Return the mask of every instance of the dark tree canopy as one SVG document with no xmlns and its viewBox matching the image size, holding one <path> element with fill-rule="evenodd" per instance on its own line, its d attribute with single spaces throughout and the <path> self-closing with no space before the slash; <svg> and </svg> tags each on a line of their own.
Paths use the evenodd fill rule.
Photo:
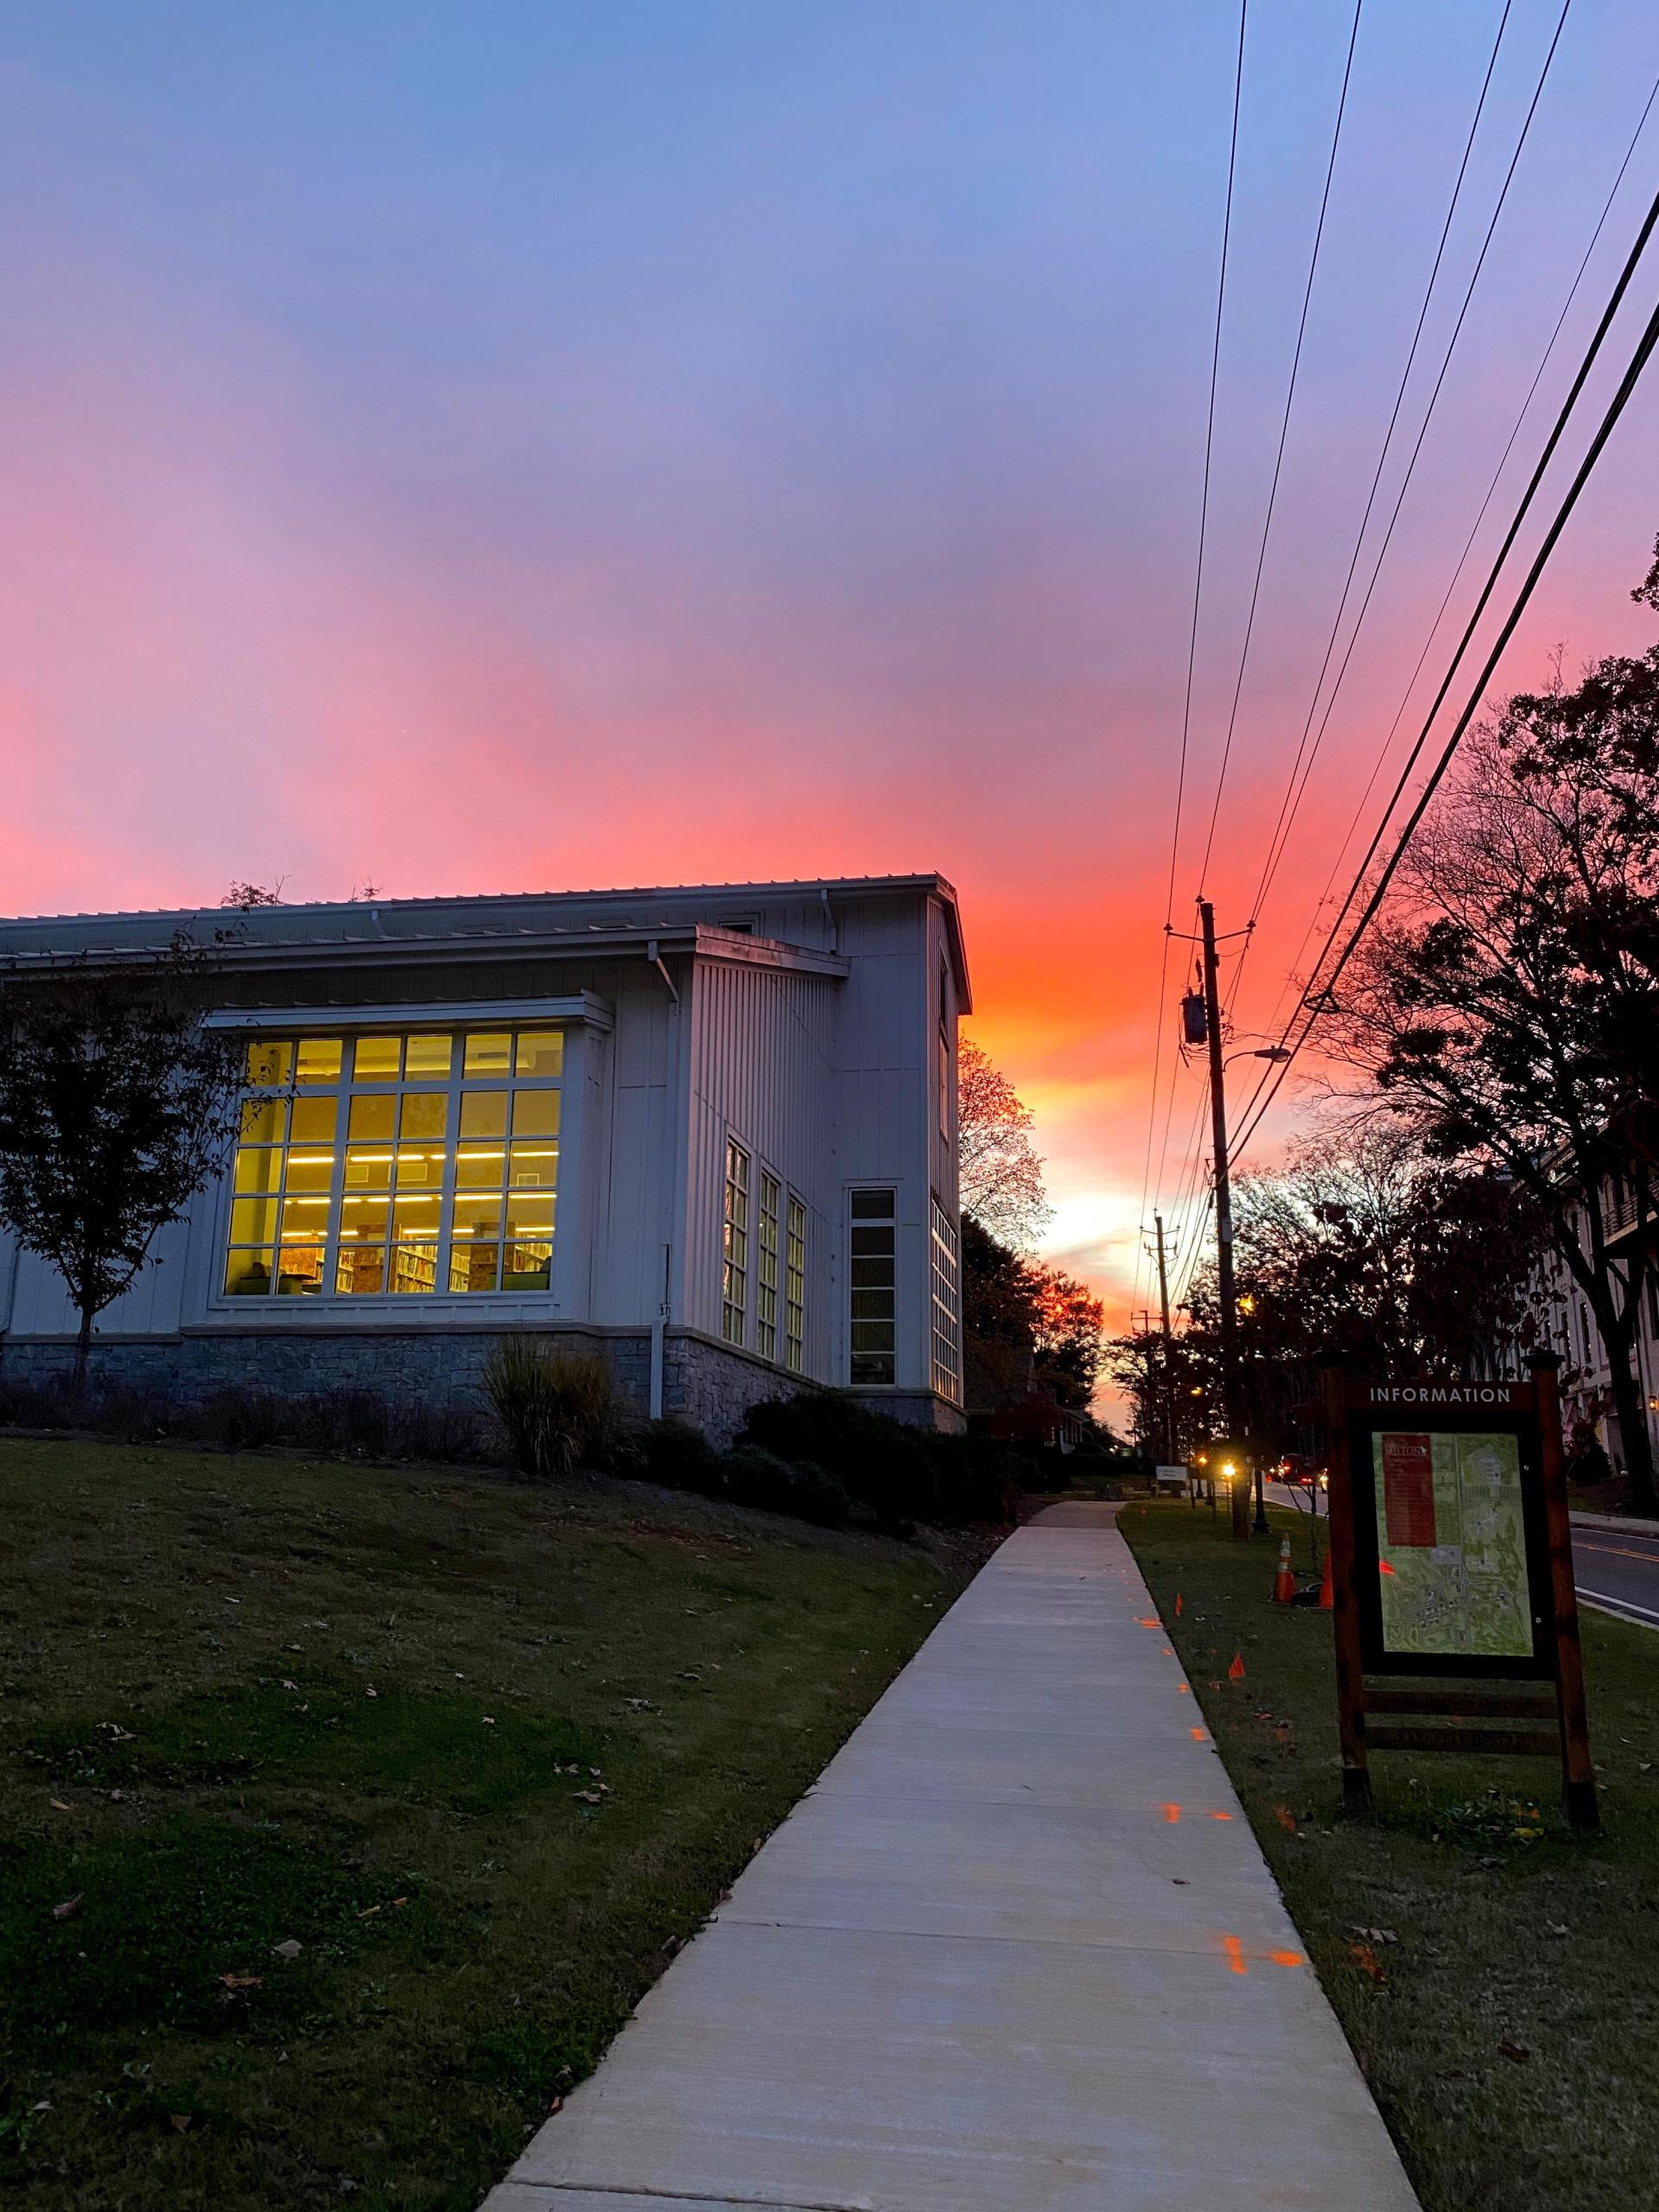
<svg viewBox="0 0 1659 2212">
<path fill-rule="evenodd" d="M 1387 904 L 1344 978 L 1325 1035 L 1340 1057 L 1370 1077 L 1381 1096 L 1426 1149 L 1441 1158 L 1501 1166 L 1533 1198 L 1591 1308 L 1611 1360 L 1613 1396 L 1636 1503 L 1652 1505 L 1652 1456 L 1631 1353 L 1652 1253 L 1642 1235 L 1610 1251 L 1602 1198 L 1612 1178 L 1629 1188 L 1638 1223 L 1652 1207 L 1659 1139 L 1659 646 L 1641 656 L 1602 658 L 1571 686 L 1560 677 L 1542 691 L 1516 695 L 1472 739 L 1406 854 Z M 1659 607 L 1659 563 L 1635 596 Z"/>
</svg>

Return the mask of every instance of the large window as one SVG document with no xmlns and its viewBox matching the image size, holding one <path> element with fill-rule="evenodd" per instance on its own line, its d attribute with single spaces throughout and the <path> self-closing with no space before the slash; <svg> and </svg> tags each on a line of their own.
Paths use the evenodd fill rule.
<svg viewBox="0 0 1659 2212">
<path fill-rule="evenodd" d="M 896 1226 L 893 1189 L 856 1189 L 850 1193 L 850 1381 L 855 1386 L 893 1384 L 896 1375 Z"/>
<path fill-rule="evenodd" d="M 798 1374 L 804 1369 L 806 1249 L 806 1213 L 804 1203 L 791 1195 L 787 1202 L 785 1269 L 785 1366 Z"/>
<path fill-rule="evenodd" d="M 764 1171 L 760 1176 L 757 1229 L 756 1349 L 762 1357 L 772 1361 L 777 1358 L 780 1218 L 780 1187 L 777 1178 Z"/>
<path fill-rule="evenodd" d="M 525 1029 L 264 1040 L 249 1047 L 247 1096 L 236 1161 L 225 1291 L 232 1295 L 382 1295 L 548 1291 L 550 1282 L 559 1149 L 563 1033 Z"/>
<path fill-rule="evenodd" d="M 749 1157 L 741 1145 L 728 1138 L 726 1150 L 723 1232 L 721 1331 L 724 1340 L 739 1346 L 745 1343 L 749 1262 Z"/>
<path fill-rule="evenodd" d="M 957 1229 L 935 1198 L 931 1213 L 931 1378 L 934 1389 L 955 1405 L 962 1402 L 961 1293 L 959 1243 Z"/>
</svg>

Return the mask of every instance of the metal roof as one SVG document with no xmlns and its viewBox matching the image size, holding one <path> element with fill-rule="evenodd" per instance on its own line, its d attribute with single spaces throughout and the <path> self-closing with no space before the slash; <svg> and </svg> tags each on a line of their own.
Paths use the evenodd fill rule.
<svg viewBox="0 0 1659 2212">
<path fill-rule="evenodd" d="M 379 946 L 395 957 L 487 944 L 502 950 L 571 950 L 574 940 L 620 940 L 700 923 L 718 930 L 739 918 L 733 907 L 807 898 L 832 904 L 836 899 L 922 895 L 939 898 L 946 915 L 963 1008 L 971 998 L 954 887 L 936 871 L 915 874 L 391 899 L 385 899 L 19 918 L 0 920 L 0 962 L 106 954 L 132 956 L 159 950 L 181 931 L 208 944 L 219 938 L 229 962 L 268 964 L 281 956 L 363 955 Z"/>
</svg>

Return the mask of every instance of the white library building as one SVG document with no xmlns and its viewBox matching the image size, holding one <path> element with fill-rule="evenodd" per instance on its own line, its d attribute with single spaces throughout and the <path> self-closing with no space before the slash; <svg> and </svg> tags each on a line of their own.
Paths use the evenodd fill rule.
<svg viewBox="0 0 1659 2212">
<path fill-rule="evenodd" d="M 213 950 L 210 1021 L 247 1039 L 242 1138 L 222 1177 L 160 1236 L 132 1288 L 99 1318 L 93 1379 L 195 1396 L 232 1384 L 299 1394 L 351 1387 L 443 1400 L 469 1390 L 490 1343 L 505 1332 L 539 1332 L 605 1355 L 640 1413 L 682 1414 L 724 1441 L 754 1402 L 816 1384 L 839 1386 L 906 1421 L 950 1429 L 963 1425 L 956 1140 L 956 1024 L 971 1004 L 955 892 L 944 878 L 925 875 L 615 892 L 258 906 L 228 921 L 224 912 L 105 915 L 0 922 L 0 969 L 25 974 L 67 964 L 134 969 L 181 931 Z M 75 1325 L 60 1277 L 0 1233 L 0 1374 L 34 1381 L 67 1369 Z"/>
</svg>

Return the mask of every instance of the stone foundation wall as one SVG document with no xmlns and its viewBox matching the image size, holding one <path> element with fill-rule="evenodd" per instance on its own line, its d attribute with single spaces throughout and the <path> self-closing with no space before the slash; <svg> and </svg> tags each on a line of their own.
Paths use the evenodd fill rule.
<svg viewBox="0 0 1659 2212">
<path fill-rule="evenodd" d="M 167 1339 L 93 1341 L 89 1371 L 95 1389 L 158 1395 L 192 1404 L 225 1389 L 259 1390 L 292 1398 L 360 1389 L 399 1403 L 417 1401 L 435 1407 L 476 1400 L 481 1368 L 499 1337 L 490 1331 L 211 1332 Z M 650 1340 L 647 1332 L 613 1335 L 570 1326 L 532 1332 L 564 1348 L 596 1354 L 610 1363 L 623 1395 L 642 1416 L 649 1409 Z M 67 1341 L 24 1340 L 0 1344 L 0 1380 L 35 1383 L 67 1377 L 73 1368 L 73 1345 Z"/>
<path fill-rule="evenodd" d="M 420 1402 L 435 1408 L 476 1402 L 480 1370 L 502 1332 L 426 1327 L 416 1331 L 200 1332 L 170 1338 L 94 1340 L 89 1365 L 93 1389 L 198 1402 L 220 1390 L 243 1389 L 295 1398 L 360 1389 L 399 1403 Z M 664 1345 L 664 1412 L 692 1423 L 720 1448 L 731 1445 L 752 1406 L 820 1386 L 694 1332 L 670 1330 Z M 527 1332 L 563 1347 L 595 1354 L 610 1363 L 621 1395 L 641 1418 L 650 1411 L 650 1332 L 605 1332 L 569 1324 Z M 37 1383 L 69 1376 L 74 1346 L 67 1340 L 0 1340 L 0 1381 Z M 952 1431 L 966 1427 L 963 1415 L 929 1392 L 862 1395 L 869 1409 L 914 1426 Z"/>
<path fill-rule="evenodd" d="M 671 1331 L 664 1348 L 664 1413 L 695 1425 L 718 1448 L 731 1445 L 753 1406 L 817 1387 L 806 1380 L 698 1335 Z"/>
<path fill-rule="evenodd" d="M 849 1392 L 868 1410 L 905 1424 L 950 1434 L 964 1433 L 968 1426 L 966 1414 L 932 1392 Z"/>
</svg>

